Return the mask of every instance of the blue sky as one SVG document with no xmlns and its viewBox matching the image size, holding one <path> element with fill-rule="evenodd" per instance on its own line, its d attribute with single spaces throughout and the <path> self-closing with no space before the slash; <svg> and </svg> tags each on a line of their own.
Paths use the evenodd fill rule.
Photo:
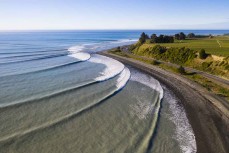
<svg viewBox="0 0 229 153">
<path fill-rule="evenodd" d="M 229 29 L 229 0 L 0 0 L 0 30 L 31 30 L 36 29 L 40 30 L 47 29 Z"/>
</svg>

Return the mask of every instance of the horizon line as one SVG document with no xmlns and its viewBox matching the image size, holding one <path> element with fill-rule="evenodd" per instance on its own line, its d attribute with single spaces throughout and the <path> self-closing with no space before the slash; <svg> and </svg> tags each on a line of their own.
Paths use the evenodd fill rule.
<svg viewBox="0 0 229 153">
<path fill-rule="evenodd" d="M 116 31 L 121 30 L 119 31 L 128 30 L 229 30 L 229 28 L 227 29 L 202 29 L 204 28 L 196 29 L 181 28 L 179 29 L 180 28 L 173 29 L 175 28 L 167 29 L 168 28 L 164 29 L 156 29 L 158 28 L 152 29 L 154 28 L 150 29 L 146 29 L 142 28 L 144 29 L 7 29 L 1 30 L 0 28 L 0 32 L 8 32 L 13 31 L 11 32 L 22 31 L 107 31 L 105 30 L 109 31 L 113 30 Z"/>
</svg>

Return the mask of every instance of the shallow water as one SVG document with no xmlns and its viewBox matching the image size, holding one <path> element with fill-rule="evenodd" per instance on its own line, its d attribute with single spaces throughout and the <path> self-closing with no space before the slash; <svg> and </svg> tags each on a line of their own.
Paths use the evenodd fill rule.
<svg viewBox="0 0 229 153">
<path fill-rule="evenodd" d="M 196 151 L 196 144 L 194 135 L 183 108 L 174 94 L 152 77 L 133 68 L 124 66 L 123 64 L 113 59 L 92 53 L 92 52 L 129 43 L 133 43 L 135 33 L 128 32 L 124 33 L 114 33 L 114 37 L 110 37 L 110 33 L 81 33 L 77 37 L 77 32 L 72 34 L 68 32 L 52 33 L 45 33 L 17 33 L 1 38 L 0 57 L 0 132 L 0 152 L 20 152 L 24 153 L 49 152 L 138 152 L 153 152 L 157 153 L 164 152 L 181 152 L 190 153 Z M 131 39 L 126 39 L 129 33 Z M 86 52 L 87 48 L 90 52 Z"/>
</svg>

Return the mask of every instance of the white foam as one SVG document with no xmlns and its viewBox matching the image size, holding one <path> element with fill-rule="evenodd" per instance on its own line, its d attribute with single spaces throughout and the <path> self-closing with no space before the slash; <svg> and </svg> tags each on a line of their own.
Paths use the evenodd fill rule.
<svg viewBox="0 0 229 153">
<path fill-rule="evenodd" d="M 82 46 L 75 46 L 70 48 L 67 50 L 71 53 L 69 56 L 79 59 L 83 61 L 84 60 L 88 60 L 89 62 L 102 64 L 106 67 L 105 68 L 103 71 L 99 72 L 99 76 L 94 79 L 96 81 L 103 81 L 111 78 L 119 74 L 123 71 L 125 66 L 121 63 L 116 60 L 113 59 L 105 56 L 95 54 L 89 55 L 91 54 L 84 52 L 80 52 L 82 51 L 84 47 Z"/>
<path fill-rule="evenodd" d="M 71 47 L 68 49 L 69 53 L 68 57 L 69 56 L 75 58 L 81 61 L 85 61 L 89 59 L 90 59 L 91 55 L 88 53 L 82 52 L 83 48 L 83 46 L 75 46 Z"/>
<path fill-rule="evenodd" d="M 119 39 L 121 40 L 108 41 L 104 41 L 97 43 L 90 43 L 77 45 L 69 48 L 68 51 L 72 53 L 79 52 L 83 52 L 94 53 L 106 50 L 112 48 L 125 45 L 129 45 L 137 42 L 137 39 Z"/>
<path fill-rule="evenodd" d="M 104 70 L 101 73 L 100 71 L 100 76 L 94 79 L 97 81 L 103 81 L 113 77 L 119 74 L 123 71 L 124 67 L 125 66 L 121 63 L 111 58 L 100 55 L 93 54 L 89 61 L 94 63 L 98 63 L 102 64 L 106 66 Z"/>
<path fill-rule="evenodd" d="M 123 71 L 121 72 L 120 76 L 117 81 L 116 86 L 119 90 L 120 89 L 124 87 L 129 79 L 131 75 L 129 69 L 125 67 Z"/>
<path fill-rule="evenodd" d="M 159 92 L 160 94 L 160 99 L 164 98 L 163 97 L 163 90 L 160 84 L 157 80 L 152 77 L 139 72 L 135 70 L 133 72 L 132 70 L 131 80 L 139 82 Z"/>
<path fill-rule="evenodd" d="M 152 103 L 145 99 L 141 99 L 140 97 L 136 97 L 137 101 L 138 101 L 137 104 L 130 105 L 131 108 L 133 112 L 131 112 L 132 114 L 137 116 L 138 118 L 142 120 L 143 119 L 147 119 L 151 113 L 155 108 L 153 104 L 152 106 Z"/>
<path fill-rule="evenodd" d="M 73 57 L 82 61 L 86 61 L 87 60 L 91 57 L 90 54 L 86 53 L 74 53 L 76 54 L 71 54 L 67 56 Z"/>
<path fill-rule="evenodd" d="M 126 45 L 133 43 L 135 43 L 139 40 L 137 39 L 123 39 L 116 41 L 112 42 L 113 44 L 126 43 Z"/>
<path fill-rule="evenodd" d="M 138 102 L 136 103 L 138 104 L 131 105 L 132 111 L 133 109 L 133 114 L 137 115 L 139 119 L 147 119 L 147 118 L 151 113 L 152 111 L 157 112 L 159 111 L 157 110 L 161 108 L 159 107 L 155 107 L 155 104 L 152 104 L 152 102 L 147 100 L 143 98 L 143 99 L 139 96 L 137 97 L 136 97 Z M 142 73 L 136 70 L 132 70 L 131 80 L 134 81 L 135 81 L 147 86 L 156 91 L 160 94 L 159 95 L 160 101 L 163 97 L 163 90 L 160 84 L 157 80 L 150 76 Z"/>
<path fill-rule="evenodd" d="M 75 54 L 73 53 L 77 53 L 83 51 L 84 47 L 85 46 L 80 45 L 76 45 L 78 46 L 73 46 L 68 49 L 69 52 Z"/>
<path fill-rule="evenodd" d="M 167 100 L 169 104 L 169 107 L 172 113 L 172 116 L 167 117 L 175 124 L 176 128 L 176 135 L 173 137 L 177 140 L 178 140 L 180 147 L 183 153 L 196 153 L 197 149 L 195 137 L 193 130 L 189 122 L 185 112 L 185 109 L 178 104 L 178 99 L 176 99 L 175 95 L 174 95 L 170 92 L 165 92 L 165 96 L 164 96 Z M 168 90 L 167 88 L 166 91 Z M 165 86 L 164 88 L 166 88 Z"/>
</svg>

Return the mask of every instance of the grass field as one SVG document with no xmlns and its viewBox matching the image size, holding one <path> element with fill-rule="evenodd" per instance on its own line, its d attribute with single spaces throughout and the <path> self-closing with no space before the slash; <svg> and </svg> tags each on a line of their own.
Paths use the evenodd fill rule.
<svg viewBox="0 0 229 153">
<path fill-rule="evenodd" d="M 212 38 L 201 38 L 181 40 L 176 40 L 175 43 L 160 43 L 159 45 L 167 47 L 185 47 L 198 51 L 203 48 L 204 49 L 205 49 L 207 53 L 215 55 L 224 56 L 229 56 L 229 36 L 216 36 Z M 147 43 L 141 46 L 142 49 L 150 47 L 152 47 L 157 44 L 149 44 Z"/>
<path fill-rule="evenodd" d="M 186 70 L 186 72 L 183 76 L 193 81 L 194 81 L 199 84 L 205 88 L 209 91 L 213 93 L 221 96 L 227 98 L 225 99 L 229 100 L 229 89 L 226 88 L 221 86 L 216 83 L 212 82 L 212 81 L 205 77 L 200 74 L 196 74 L 191 72 L 187 72 Z M 180 74 L 174 66 L 170 66 L 162 63 L 159 63 L 155 64 L 153 59 L 145 59 L 138 57 L 134 55 L 124 53 L 119 50 L 113 50 L 113 49 L 108 52 L 116 55 L 128 58 L 131 58 L 140 61 L 144 62 L 144 63 L 153 65 L 161 68 L 168 71 L 178 74 Z"/>
</svg>

